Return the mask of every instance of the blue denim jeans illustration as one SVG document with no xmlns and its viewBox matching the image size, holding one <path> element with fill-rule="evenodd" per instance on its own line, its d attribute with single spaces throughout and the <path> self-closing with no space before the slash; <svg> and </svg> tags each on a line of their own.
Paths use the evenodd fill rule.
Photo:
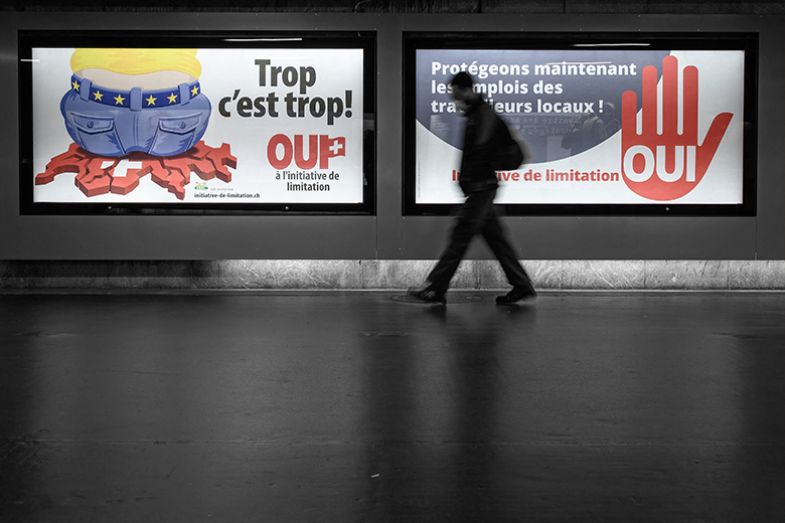
<svg viewBox="0 0 785 523">
<path fill-rule="evenodd" d="M 178 103 L 160 107 L 144 107 L 141 89 L 136 88 L 128 93 L 130 101 L 120 108 L 97 102 L 75 90 L 69 91 L 62 99 L 60 107 L 69 134 L 76 144 L 95 155 L 111 157 L 123 157 L 132 152 L 141 152 L 160 157 L 174 156 L 186 152 L 200 140 L 206 130 L 212 106 L 207 97 L 201 93 L 191 98 L 184 96 L 186 103 Z M 81 86 L 85 92 L 91 92 L 88 84 Z M 180 89 L 180 93 L 187 94 L 186 90 Z"/>
</svg>

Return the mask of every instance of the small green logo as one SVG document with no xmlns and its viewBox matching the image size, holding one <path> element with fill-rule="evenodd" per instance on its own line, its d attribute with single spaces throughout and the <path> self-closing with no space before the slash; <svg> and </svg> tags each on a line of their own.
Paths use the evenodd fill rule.
<svg viewBox="0 0 785 523">
<path fill-rule="evenodd" d="M 207 184 L 202 182 L 197 182 L 194 188 L 196 190 L 207 190 L 208 188 Z"/>
</svg>

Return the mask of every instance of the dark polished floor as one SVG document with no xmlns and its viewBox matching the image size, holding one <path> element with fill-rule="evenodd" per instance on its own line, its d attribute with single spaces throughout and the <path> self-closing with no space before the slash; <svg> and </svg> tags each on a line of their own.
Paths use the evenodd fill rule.
<svg viewBox="0 0 785 523">
<path fill-rule="evenodd" d="M 365 522 L 388 521 L 481 522 L 532 521 L 785 522 L 785 293 L 544 294 L 533 305 L 497 309 L 488 293 L 455 294 L 446 309 L 394 302 L 390 293 L 272 293 L 268 294 L 0 296 L 0 522 Z"/>
</svg>

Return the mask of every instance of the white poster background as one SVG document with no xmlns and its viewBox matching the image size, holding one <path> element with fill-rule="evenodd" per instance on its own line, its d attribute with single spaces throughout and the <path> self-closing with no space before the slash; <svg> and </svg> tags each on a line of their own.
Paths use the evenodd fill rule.
<svg viewBox="0 0 785 523">
<path fill-rule="evenodd" d="M 74 173 L 58 174 L 52 183 L 34 186 L 34 202 L 87 203 L 334 203 L 363 203 L 363 49 L 200 49 L 196 55 L 202 66 L 201 89 L 213 105 L 207 130 L 202 139 L 209 146 L 218 147 L 223 143 L 231 144 L 231 152 L 237 159 L 237 169 L 231 169 L 232 181 L 228 183 L 215 179 L 204 181 L 194 172 L 185 188 L 185 199 L 181 200 L 154 182 L 149 175 L 142 177 L 138 187 L 126 195 L 107 193 L 87 198 L 74 184 Z M 74 48 L 33 48 L 33 158 L 35 173 L 41 173 L 51 158 L 66 151 L 72 142 L 59 109 L 60 100 L 69 88 L 71 75 L 70 60 Z M 339 181 L 319 181 L 330 186 L 330 191 L 287 191 L 285 180 L 275 180 L 276 171 L 267 160 L 267 143 L 278 132 L 287 135 L 293 140 L 294 135 L 324 135 L 346 138 L 345 156 L 330 157 L 328 170 L 319 169 L 318 165 L 308 172 L 338 172 Z M 336 118 L 333 125 L 328 125 L 326 117 L 287 118 L 283 97 L 292 91 L 297 96 L 344 97 L 346 89 L 352 91 L 351 117 Z M 270 59 L 273 66 L 313 67 L 316 71 L 316 83 L 301 96 L 298 86 L 270 85 L 260 86 L 257 59 Z M 242 96 L 254 98 L 276 92 L 279 117 L 244 118 L 237 114 L 236 101 L 227 105 L 233 116 L 225 118 L 218 113 L 218 103 L 225 96 L 232 97 L 237 88 Z M 196 192 L 223 192 L 259 194 L 260 198 L 194 198 Z M 130 164 L 124 159 L 115 170 L 115 176 L 122 175 Z M 294 162 L 287 170 L 300 171 Z M 207 185 L 206 189 L 195 190 L 196 184 Z"/>
<path fill-rule="evenodd" d="M 721 112 L 731 112 L 733 116 L 708 170 L 699 184 L 688 194 L 671 202 L 682 204 L 741 204 L 743 197 L 744 51 L 670 51 L 678 60 L 679 108 L 679 122 L 681 118 L 682 69 L 691 64 L 699 69 L 699 113 L 698 134 L 701 144 L 714 117 Z M 504 204 L 662 204 L 667 202 L 647 199 L 633 192 L 625 183 L 621 174 L 621 131 L 599 144 L 579 154 L 556 161 L 525 165 L 517 171 L 523 173 L 530 169 L 544 173 L 546 169 L 565 171 L 572 169 L 583 171 L 599 170 L 620 173 L 618 182 L 545 182 L 513 181 L 501 182 L 496 202 Z M 457 183 L 451 180 L 451 171 L 459 169 L 461 151 L 437 137 L 418 122 L 416 126 L 416 204 L 458 203 L 463 201 L 463 195 Z M 417 79 L 417 85 L 428 85 L 427 79 Z M 661 80 L 657 87 L 661 95 Z M 640 96 L 638 116 L 640 120 Z"/>
</svg>

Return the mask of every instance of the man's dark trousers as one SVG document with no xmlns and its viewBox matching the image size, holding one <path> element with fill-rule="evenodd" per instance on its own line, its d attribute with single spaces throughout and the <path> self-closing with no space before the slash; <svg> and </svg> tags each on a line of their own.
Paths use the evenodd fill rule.
<svg viewBox="0 0 785 523">
<path fill-rule="evenodd" d="M 531 286 L 531 281 L 518 260 L 515 251 L 506 238 L 493 204 L 496 191 L 496 186 L 486 189 L 468 193 L 465 201 L 461 207 L 457 222 L 452 231 L 449 244 L 442 254 L 437 264 L 427 277 L 430 288 L 440 293 L 445 293 L 473 237 L 477 234 L 481 234 L 499 262 L 510 284 L 514 286 L 527 288 Z"/>
</svg>

